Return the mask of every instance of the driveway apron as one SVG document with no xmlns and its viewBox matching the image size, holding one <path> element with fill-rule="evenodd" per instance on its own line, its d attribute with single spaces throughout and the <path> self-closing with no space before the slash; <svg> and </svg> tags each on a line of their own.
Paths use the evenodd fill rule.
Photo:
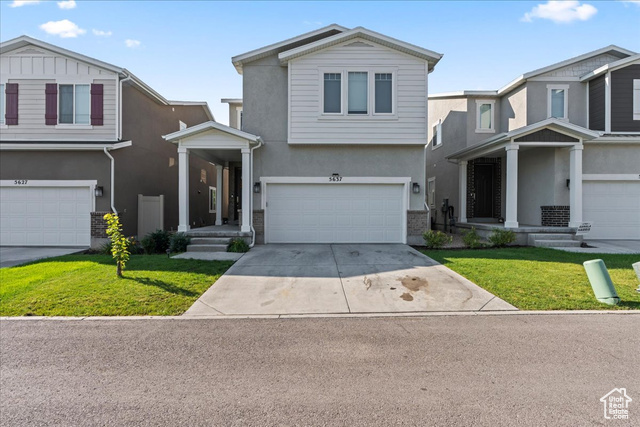
<svg viewBox="0 0 640 427">
<path fill-rule="evenodd" d="M 386 313 L 497 310 L 514 310 L 514 307 L 407 245 L 395 244 L 282 244 L 257 246 L 239 260 L 208 290 L 203 294 L 185 314 L 189 316 L 234 315 L 270 315 L 311 314 Z"/>
</svg>

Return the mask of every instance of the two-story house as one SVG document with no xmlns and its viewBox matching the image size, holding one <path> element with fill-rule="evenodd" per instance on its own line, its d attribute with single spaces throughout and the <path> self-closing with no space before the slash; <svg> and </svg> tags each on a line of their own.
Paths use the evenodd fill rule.
<svg viewBox="0 0 640 427">
<path fill-rule="evenodd" d="M 178 229 L 177 151 L 175 145 L 165 141 L 161 135 L 214 118 L 206 103 L 169 101 L 127 70 L 23 35 L 0 45 L 0 246 L 95 246 L 105 239 L 103 214 L 111 211 L 119 213 L 126 235 L 138 235 L 138 221 L 150 219 L 138 216 L 139 195 L 164 197 L 164 209 L 147 212 L 161 229 Z M 216 170 L 209 162 L 195 158 L 188 173 L 192 191 L 190 225 L 213 225 Z"/>
<path fill-rule="evenodd" d="M 522 75 L 499 90 L 467 91 L 429 95 L 429 146 L 427 150 L 428 202 L 432 209 L 432 223 L 441 229 L 450 216 L 456 217 L 459 227 L 487 230 L 501 223 L 506 227 L 524 233 L 522 243 L 527 243 L 526 232 L 573 232 L 582 222 L 592 222 L 589 239 L 640 239 L 640 54 L 614 46 L 609 46 Z M 441 208 L 445 198 L 454 211 L 444 214 Z"/>
<path fill-rule="evenodd" d="M 185 170 L 193 154 L 219 165 L 229 165 L 229 192 L 236 196 L 229 202 L 241 206 L 239 217 L 242 232 L 253 233 L 259 243 L 421 243 L 421 235 L 428 227 L 425 201 L 425 147 L 428 141 L 428 76 L 443 55 L 360 27 L 352 29 L 331 25 L 314 31 L 236 56 L 231 60 L 243 79 L 243 100 L 225 100 L 234 109 L 230 128 L 211 121 L 165 136 L 179 146 L 181 170 Z M 180 230 L 187 230 L 188 202 L 185 195 L 180 204 Z M 188 194 L 188 184 L 185 176 L 180 183 L 181 196 Z M 218 194 L 224 194 L 220 185 Z"/>
</svg>

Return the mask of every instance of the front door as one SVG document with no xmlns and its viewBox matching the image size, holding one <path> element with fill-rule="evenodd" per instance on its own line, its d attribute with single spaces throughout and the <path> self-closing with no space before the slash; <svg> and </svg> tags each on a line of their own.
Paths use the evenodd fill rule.
<svg viewBox="0 0 640 427">
<path fill-rule="evenodd" d="M 474 217 L 479 218 L 492 218 L 494 214 L 494 164 L 476 164 L 474 167 L 475 189 L 475 202 Z"/>
<path fill-rule="evenodd" d="M 235 198 L 233 218 L 235 221 L 239 221 L 239 212 L 242 208 L 242 168 L 237 166 L 234 170 L 234 196 Z"/>
</svg>

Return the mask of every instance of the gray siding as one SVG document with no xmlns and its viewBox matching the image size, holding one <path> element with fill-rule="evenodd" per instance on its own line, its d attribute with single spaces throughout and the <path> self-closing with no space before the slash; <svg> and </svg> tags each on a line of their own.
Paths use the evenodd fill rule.
<svg viewBox="0 0 640 427">
<path fill-rule="evenodd" d="M 544 129 L 539 131 L 529 134 L 519 138 L 515 139 L 515 142 L 579 142 L 579 140 L 564 134 L 547 129 Z"/>
<path fill-rule="evenodd" d="M 605 76 L 603 75 L 597 78 L 596 78 L 589 82 L 589 129 L 596 130 L 604 131 L 605 127 Z"/>
<path fill-rule="evenodd" d="M 640 64 L 635 64 L 612 72 L 611 77 L 612 81 L 611 86 L 611 130 L 614 132 L 640 132 L 640 120 L 633 120 L 633 79 L 640 79 Z"/>
</svg>

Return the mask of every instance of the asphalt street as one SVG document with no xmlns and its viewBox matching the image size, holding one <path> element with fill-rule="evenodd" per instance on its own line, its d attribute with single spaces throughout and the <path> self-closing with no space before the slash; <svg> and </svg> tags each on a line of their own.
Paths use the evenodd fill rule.
<svg viewBox="0 0 640 427">
<path fill-rule="evenodd" d="M 0 326 L 0 424 L 4 426 L 49 425 L 80 426 L 143 426 L 346 425 L 529 426 L 640 425 L 640 315 L 553 315 L 436 316 L 421 318 L 381 318 L 201 320 L 1 320 Z M 604 419 L 601 397 L 614 388 L 625 388 L 633 401 L 629 405 L 629 421 Z"/>
</svg>

